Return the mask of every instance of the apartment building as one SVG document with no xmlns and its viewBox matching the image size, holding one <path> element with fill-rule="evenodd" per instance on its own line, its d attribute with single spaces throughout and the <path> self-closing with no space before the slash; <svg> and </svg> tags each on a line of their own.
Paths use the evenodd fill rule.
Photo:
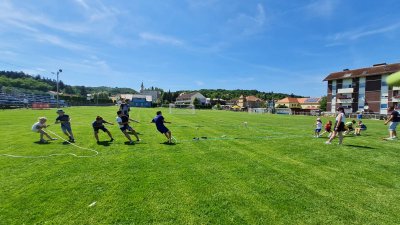
<svg viewBox="0 0 400 225">
<path fill-rule="evenodd" d="M 352 113 L 361 112 L 381 114 L 387 114 L 387 110 L 389 106 L 400 106 L 399 101 L 400 103 L 400 87 L 389 87 L 386 82 L 386 78 L 391 74 L 400 70 L 400 63 L 392 64 L 380 63 L 382 64 L 376 64 L 371 67 L 351 70 L 349 68 L 339 72 L 334 72 L 328 75 L 324 80 L 328 82 L 327 87 L 327 111 L 336 112 L 336 108 L 340 106 L 344 107 L 346 113 Z"/>
</svg>

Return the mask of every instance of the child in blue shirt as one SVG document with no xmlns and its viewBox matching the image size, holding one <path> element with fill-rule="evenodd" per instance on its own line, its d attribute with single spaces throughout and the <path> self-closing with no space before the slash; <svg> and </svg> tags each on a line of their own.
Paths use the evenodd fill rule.
<svg viewBox="0 0 400 225">
<path fill-rule="evenodd" d="M 165 127 L 164 123 L 172 123 L 170 122 L 165 121 L 161 111 L 159 111 L 155 114 L 158 115 L 150 122 L 155 123 L 155 124 L 158 131 L 166 136 L 168 140 L 168 143 L 171 144 L 172 142 L 171 137 L 172 139 L 172 135 L 170 130 L 166 127 Z"/>
</svg>

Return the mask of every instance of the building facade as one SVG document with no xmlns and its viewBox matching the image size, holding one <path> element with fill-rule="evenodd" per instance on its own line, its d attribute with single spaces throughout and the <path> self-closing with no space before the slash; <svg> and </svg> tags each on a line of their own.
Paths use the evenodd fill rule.
<svg viewBox="0 0 400 225">
<path fill-rule="evenodd" d="M 345 113 L 351 113 L 362 112 L 380 114 L 387 114 L 387 110 L 389 106 L 394 106 L 397 108 L 400 97 L 399 91 L 400 87 L 389 87 L 386 82 L 387 76 L 400 70 L 400 63 L 390 64 L 383 63 L 381 64 L 376 64 L 371 67 L 351 70 L 347 69 L 340 72 L 335 72 L 328 75 L 323 81 L 327 81 L 327 112 L 336 112 L 337 107 L 341 106 L 345 108 Z"/>
<path fill-rule="evenodd" d="M 193 92 L 195 93 L 183 93 L 178 96 L 176 100 L 175 104 L 180 105 L 185 105 L 193 104 L 194 100 L 197 98 L 199 102 L 201 105 L 205 105 L 206 101 L 206 99 L 202 94 L 198 92 Z"/>
</svg>

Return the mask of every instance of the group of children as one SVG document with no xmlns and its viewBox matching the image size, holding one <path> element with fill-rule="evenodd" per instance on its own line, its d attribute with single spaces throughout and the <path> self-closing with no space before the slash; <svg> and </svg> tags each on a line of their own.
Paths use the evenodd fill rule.
<svg viewBox="0 0 400 225">
<path fill-rule="evenodd" d="M 349 133 L 354 131 L 353 135 L 359 136 L 361 135 L 361 131 L 365 131 L 367 128 L 365 124 L 360 120 L 358 122 L 355 128 L 354 127 L 353 125 L 356 124 L 356 121 L 354 120 L 347 122 L 344 127 L 345 131 L 344 130 L 344 135 L 349 134 Z M 314 137 L 320 137 L 326 133 L 328 133 L 328 138 L 330 138 L 332 134 L 332 121 L 330 120 L 326 123 L 324 127 L 324 130 L 321 134 L 322 126 L 322 122 L 320 118 L 317 118 L 316 123 L 316 127 L 314 131 Z"/>
<path fill-rule="evenodd" d="M 129 141 L 130 144 L 134 144 L 134 142 L 131 138 L 130 134 L 134 135 L 138 143 L 140 140 L 137 132 L 129 125 L 130 121 L 134 122 L 139 123 L 139 121 L 129 118 L 129 107 L 122 106 L 118 112 L 116 120 L 118 124 L 120 129 L 125 136 Z M 72 131 L 69 114 L 68 116 L 63 110 L 59 109 L 57 112 L 58 116 L 55 122 L 56 124 L 60 123 L 62 131 L 68 138 L 68 142 L 76 142 Z M 167 143 L 172 144 L 172 136 L 171 131 L 163 124 L 171 122 L 165 121 L 161 111 L 158 111 L 153 119 L 150 123 L 155 123 L 157 129 L 160 133 L 164 134 L 167 138 Z M 105 124 L 115 125 L 114 124 L 106 121 L 100 116 L 97 116 L 95 120 L 92 124 L 93 129 L 95 138 L 98 144 L 100 143 L 98 134 L 99 130 L 107 133 L 110 138 L 110 142 L 114 141 L 113 137 L 109 130 L 105 126 Z M 40 143 L 47 143 L 47 140 L 43 139 L 45 135 L 49 140 L 58 140 L 50 136 L 44 129 L 50 125 L 46 125 L 47 119 L 46 117 L 40 117 L 38 121 L 32 127 L 32 131 L 40 134 Z"/>
</svg>

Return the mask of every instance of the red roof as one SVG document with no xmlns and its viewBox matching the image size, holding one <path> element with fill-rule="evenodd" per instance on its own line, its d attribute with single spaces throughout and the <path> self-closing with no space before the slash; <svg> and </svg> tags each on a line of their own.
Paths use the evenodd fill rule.
<svg viewBox="0 0 400 225">
<path fill-rule="evenodd" d="M 287 97 L 283 99 L 277 101 L 276 103 L 299 103 L 298 99 L 296 98 Z"/>
<path fill-rule="evenodd" d="M 342 79 L 350 78 L 363 77 L 376 75 L 389 74 L 399 71 L 400 71 L 400 63 L 395 63 L 397 64 L 379 64 L 375 66 L 367 68 L 363 68 L 352 70 L 347 70 L 339 72 L 335 72 L 328 75 L 324 80 L 325 81 L 335 80 Z"/>
</svg>

